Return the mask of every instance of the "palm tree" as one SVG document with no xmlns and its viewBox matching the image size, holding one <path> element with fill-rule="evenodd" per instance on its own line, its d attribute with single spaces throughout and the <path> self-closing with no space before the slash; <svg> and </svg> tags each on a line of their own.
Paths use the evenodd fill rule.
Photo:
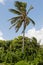
<svg viewBox="0 0 43 65">
<path fill-rule="evenodd" d="M 10 19 L 9 19 L 11 23 L 11 25 L 10 29 L 13 27 L 15 27 L 16 32 L 18 32 L 22 25 L 23 23 L 23 31 L 22 29 L 23 37 L 23 41 L 22 52 L 24 52 L 24 43 L 25 31 L 26 27 L 28 26 L 31 21 L 34 26 L 35 24 L 35 23 L 29 16 L 28 18 L 28 14 L 33 8 L 31 5 L 30 7 L 27 12 L 27 9 L 26 11 L 27 5 L 27 3 L 23 2 L 16 1 L 15 4 L 16 9 L 10 9 L 8 10 L 14 14 L 17 14 L 19 16 L 14 17 Z"/>
</svg>

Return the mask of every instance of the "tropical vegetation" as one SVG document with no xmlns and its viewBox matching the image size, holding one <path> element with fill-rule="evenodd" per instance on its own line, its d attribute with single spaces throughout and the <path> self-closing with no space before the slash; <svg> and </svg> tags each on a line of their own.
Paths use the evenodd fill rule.
<svg viewBox="0 0 43 65">
<path fill-rule="evenodd" d="M 27 37 L 24 38 L 25 45 L 24 46 L 24 53 L 22 53 L 22 41 L 23 37 L 21 36 L 18 37 L 12 40 L 4 41 L 0 40 L 0 65 L 43 65 L 43 48 L 39 47 L 41 46 L 37 41 L 37 39 L 33 37 L 32 39 L 31 39 Z"/>
<path fill-rule="evenodd" d="M 9 9 L 10 11 L 11 12 L 18 15 L 16 17 L 14 16 L 13 18 L 9 19 L 11 23 L 11 27 L 9 28 L 15 27 L 16 32 L 20 31 L 19 30 L 22 26 L 23 24 L 23 31 L 22 29 L 23 36 L 19 36 L 12 40 L 5 40 L 7 41 L 3 40 L 0 40 L 0 65 L 43 65 L 43 46 L 39 44 L 41 43 L 36 41 L 38 40 L 34 37 L 31 38 L 31 39 L 27 37 L 25 37 L 25 30 L 27 26 L 28 26 L 31 21 L 34 26 L 35 24 L 35 23 L 29 16 L 28 18 L 28 14 L 33 8 L 31 5 L 30 7 L 27 12 L 27 3 L 23 2 L 16 1 L 14 5 L 16 8 L 17 9 Z"/>
</svg>

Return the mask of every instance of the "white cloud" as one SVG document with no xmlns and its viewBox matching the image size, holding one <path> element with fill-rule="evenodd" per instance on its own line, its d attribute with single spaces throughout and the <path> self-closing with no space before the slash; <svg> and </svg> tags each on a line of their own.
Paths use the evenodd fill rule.
<svg viewBox="0 0 43 65">
<path fill-rule="evenodd" d="M 26 34 L 24 35 L 30 38 L 33 37 L 35 37 L 38 41 L 39 42 L 40 40 L 40 44 L 43 44 L 43 28 L 39 29 L 41 30 L 35 30 L 37 29 L 33 28 L 29 30 L 28 30 Z"/>
<path fill-rule="evenodd" d="M 0 30 L 0 40 L 4 40 L 3 35 L 3 34 Z"/>
<path fill-rule="evenodd" d="M 0 0 L 0 3 L 4 5 L 5 4 L 4 0 Z"/>
</svg>

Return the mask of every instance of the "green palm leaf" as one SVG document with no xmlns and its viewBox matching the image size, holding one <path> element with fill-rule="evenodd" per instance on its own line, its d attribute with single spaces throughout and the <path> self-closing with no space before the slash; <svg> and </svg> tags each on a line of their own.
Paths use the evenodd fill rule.
<svg viewBox="0 0 43 65">
<path fill-rule="evenodd" d="M 29 9 L 28 10 L 27 14 L 33 9 L 35 8 L 31 5 Z"/>
<path fill-rule="evenodd" d="M 22 11 L 26 11 L 26 9 L 27 3 L 23 2 L 20 2 L 16 1 L 15 4 L 15 8 L 16 6 L 18 10 L 22 12 Z"/>
<path fill-rule="evenodd" d="M 10 24 L 15 24 L 13 23 L 18 22 L 16 21 L 22 17 L 20 16 L 16 16 L 18 17 L 14 17 L 8 20 L 12 23 Z"/>
<path fill-rule="evenodd" d="M 18 11 L 14 9 L 9 9 L 9 11 L 15 14 L 21 15 L 21 12 Z"/>
<path fill-rule="evenodd" d="M 9 29 L 10 29 L 15 26 L 15 23 L 11 25 Z"/>
<path fill-rule="evenodd" d="M 29 16 L 29 20 L 33 23 L 31 24 L 35 25 L 35 23 Z"/>
<path fill-rule="evenodd" d="M 17 33 L 20 28 L 21 28 L 23 21 L 23 19 L 21 19 L 19 20 L 18 21 L 16 26 L 15 27 Z"/>
</svg>

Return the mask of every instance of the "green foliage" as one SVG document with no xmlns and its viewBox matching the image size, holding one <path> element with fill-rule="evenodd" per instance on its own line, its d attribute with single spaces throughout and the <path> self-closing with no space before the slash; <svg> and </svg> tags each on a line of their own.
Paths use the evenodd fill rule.
<svg viewBox="0 0 43 65">
<path fill-rule="evenodd" d="M 20 61 L 15 64 L 16 65 L 27 65 L 29 64 L 25 61 Z"/>
<path fill-rule="evenodd" d="M 38 44 L 36 38 L 33 37 L 32 39 L 26 37 L 24 38 L 25 40 L 24 39 L 25 44 L 24 49 L 24 53 L 22 53 L 22 41 L 23 37 L 21 36 L 18 37 L 10 41 L 1 41 L 0 39 L 0 62 L 1 64 L 0 65 L 2 64 L 3 65 L 3 64 L 6 65 L 12 65 L 20 63 L 23 63 L 24 63 L 24 65 L 26 60 L 26 64 L 30 65 L 41 65 L 42 62 L 43 64 L 43 48 L 40 47 L 39 42 Z M 20 65 L 21 65 L 22 64 L 20 64 Z"/>
<path fill-rule="evenodd" d="M 26 9 L 27 3 L 23 2 L 16 1 L 15 3 L 15 7 L 17 7 L 17 9 L 21 11 L 25 11 Z"/>
</svg>

